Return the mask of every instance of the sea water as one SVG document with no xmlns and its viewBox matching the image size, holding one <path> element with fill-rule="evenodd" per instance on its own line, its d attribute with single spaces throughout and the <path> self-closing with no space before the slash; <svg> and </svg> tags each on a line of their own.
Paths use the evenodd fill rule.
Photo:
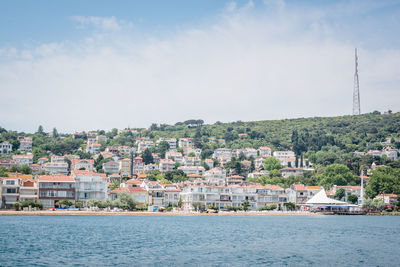
<svg viewBox="0 0 400 267">
<path fill-rule="evenodd" d="M 390 216 L 0 216 L 0 266 L 183 266 L 313 266 L 400 266 L 400 217 Z"/>
</svg>

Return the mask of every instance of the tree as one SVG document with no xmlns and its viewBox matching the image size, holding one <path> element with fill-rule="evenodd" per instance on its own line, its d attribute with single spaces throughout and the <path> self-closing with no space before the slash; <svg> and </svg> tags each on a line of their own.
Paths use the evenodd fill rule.
<svg viewBox="0 0 400 267">
<path fill-rule="evenodd" d="M 243 202 L 242 205 L 244 211 L 247 211 L 248 210 L 250 206 L 249 202 L 245 201 L 247 202 Z"/>
<path fill-rule="evenodd" d="M 341 188 L 339 188 L 336 192 L 334 197 L 335 199 L 340 200 L 345 197 L 345 189 Z"/>
<path fill-rule="evenodd" d="M 38 133 L 43 135 L 44 134 L 44 130 L 42 125 L 39 125 L 37 132 Z"/>
<path fill-rule="evenodd" d="M 355 177 L 353 175 L 350 170 L 346 165 L 340 164 L 333 164 L 331 165 L 330 165 L 324 169 L 323 173 L 317 176 L 318 184 L 324 186 L 326 189 L 331 187 L 334 185 L 355 185 L 356 181 Z"/>
<path fill-rule="evenodd" d="M 169 170 L 171 171 L 167 171 L 164 175 L 165 179 L 169 181 L 176 182 L 181 182 L 187 180 L 186 174 L 181 170 Z"/>
<path fill-rule="evenodd" d="M 282 167 L 279 160 L 277 158 L 273 157 L 267 157 L 264 162 L 264 168 L 269 171 L 276 170 L 280 170 Z"/>
<path fill-rule="evenodd" d="M 348 201 L 352 203 L 353 204 L 357 204 L 358 202 L 358 197 L 356 195 L 352 194 L 348 195 Z"/>
<path fill-rule="evenodd" d="M 119 193 L 118 192 L 117 199 L 113 201 L 113 205 L 119 208 L 126 210 L 134 210 L 137 204 L 137 203 L 133 198 L 131 195 L 124 191 Z"/>
<path fill-rule="evenodd" d="M 78 202 L 75 202 L 75 207 L 79 209 L 80 210 L 83 205 L 84 204 L 80 201 L 76 201 Z"/>
<path fill-rule="evenodd" d="M 73 205 L 73 202 L 69 200 L 65 199 L 58 202 L 59 207 L 60 206 L 64 206 L 68 208 Z"/>
<path fill-rule="evenodd" d="M 165 153 L 169 150 L 170 146 L 168 142 L 164 141 L 161 141 L 158 145 L 158 153 L 159 153 L 161 158 L 164 158 L 165 157 Z"/>
<path fill-rule="evenodd" d="M 143 151 L 142 156 L 143 160 L 146 165 L 152 163 L 154 163 L 154 159 L 150 150 L 150 149 L 147 148 Z"/>
<path fill-rule="evenodd" d="M 195 153 L 194 152 L 190 152 L 188 155 L 188 157 L 196 157 Z"/>
<path fill-rule="evenodd" d="M 58 138 L 59 136 L 57 129 L 54 127 L 52 133 L 52 134 L 54 138 Z"/>
<path fill-rule="evenodd" d="M 376 195 L 384 193 L 386 194 L 389 193 L 400 194 L 400 169 L 396 169 L 389 167 L 379 167 L 373 172 L 369 180 L 368 185 L 366 189 L 366 195 L 371 198 L 374 198 Z"/>
<path fill-rule="evenodd" d="M 295 210 L 296 208 L 296 204 L 292 202 L 287 202 L 289 203 L 284 203 L 284 206 L 289 210 Z"/>
</svg>

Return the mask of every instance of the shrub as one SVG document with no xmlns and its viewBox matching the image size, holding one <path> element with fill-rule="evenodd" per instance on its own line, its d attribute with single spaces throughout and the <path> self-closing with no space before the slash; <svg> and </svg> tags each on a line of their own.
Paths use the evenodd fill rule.
<svg viewBox="0 0 400 267">
<path fill-rule="evenodd" d="M 17 201 L 17 203 L 13 203 L 15 204 L 13 205 L 16 211 L 19 211 L 20 207 L 20 205 Z"/>
</svg>

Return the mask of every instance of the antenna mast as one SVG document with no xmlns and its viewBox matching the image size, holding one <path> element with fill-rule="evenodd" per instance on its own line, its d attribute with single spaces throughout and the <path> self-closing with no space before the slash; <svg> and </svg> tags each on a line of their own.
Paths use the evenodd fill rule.
<svg viewBox="0 0 400 267">
<path fill-rule="evenodd" d="M 355 69 L 354 80 L 353 99 L 353 115 L 359 115 L 361 114 L 360 105 L 359 83 L 358 70 L 358 63 L 357 48 L 355 48 Z"/>
</svg>

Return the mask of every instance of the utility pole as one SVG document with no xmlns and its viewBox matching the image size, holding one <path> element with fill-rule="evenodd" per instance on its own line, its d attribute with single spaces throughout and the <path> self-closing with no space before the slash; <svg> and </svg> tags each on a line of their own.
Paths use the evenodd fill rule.
<svg viewBox="0 0 400 267">
<path fill-rule="evenodd" d="M 353 115 L 359 115 L 361 114 L 360 105 L 360 99 L 359 86 L 358 67 L 358 61 L 357 48 L 355 48 L 355 70 L 354 79 L 353 98 Z"/>
</svg>

